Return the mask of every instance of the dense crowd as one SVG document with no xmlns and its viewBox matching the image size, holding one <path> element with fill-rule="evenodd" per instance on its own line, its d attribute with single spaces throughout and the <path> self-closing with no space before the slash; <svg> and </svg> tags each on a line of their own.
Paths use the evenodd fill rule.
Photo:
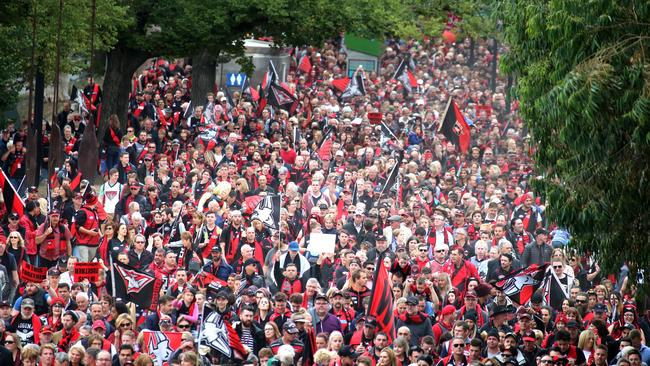
<svg viewBox="0 0 650 366">
<path fill-rule="evenodd" d="M 50 182 L 49 200 L 35 187 L 28 187 L 22 217 L 0 203 L 0 285 L 0 361 L 4 365 L 154 365 L 145 350 L 144 331 L 182 332 L 181 346 L 164 360 L 173 365 L 243 364 L 250 365 L 422 366 L 473 365 L 496 366 L 605 365 L 638 366 L 650 363 L 650 349 L 644 344 L 650 333 L 649 314 L 636 305 L 634 279 L 628 279 L 625 265 L 616 276 L 605 274 L 591 256 L 569 251 L 570 234 L 545 219 L 543 199 L 532 194 L 534 147 L 519 116 L 517 102 L 508 103 L 505 79 L 500 76 L 490 89 L 492 47 L 484 41 L 449 43 L 430 38 L 424 41 L 388 41 L 377 71 L 364 71 L 366 94 L 343 99 L 332 81 L 345 76 L 348 59 L 340 40 L 296 51 L 283 88 L 294 94 L 298 102 L 294 114 L 270 105 L 258 111 L 257 94 L 249 89 L 210 92 L 205 101 L 190 101 L 191 67 L 180 60 L 152 60 L 134 79 L 128 116 L 111 116 L 102 141 L 101 168 L 105 183 L 93 188 L 78 175 L 79 143 L 88 119 L 66 102 L 56 122 L 61 128 L 66 162 Z M 116 297 L 109 283 L 116 262 L 157 277 L 162 283 L 154 311 Z M 559 287 L 555 291 L 539 288 L 521 305 L 504 293 L 498 282 L 521 269 L 545 265 Z M 11 125 L 1 132 L 0 159 L 6 176 L 17 188 L 25 173 L 25 129 Z M 227 356 L 199 341 L 210 313 L 230 322 L 244 350 Z M 438 132 L 449 97 L 457 103 L 471 126 L 471 147 L 465 154 Z M 393 295 L 394 333 L 367 312 L 379 265 L 388 269 L 388 286 Z M 278 231 L 256 218 L 255 208 L 261 198 L 278 195 L 281 200 Z M 74 280 L 74 263 L 99 261 L 104 269 L 95 282 Z M 417 86 L 406 86 L 392 78 L 400 62 L 410 58 Z M 102 95 L 93 81 L 84 89 L 88 113 L 96 113 Z M 316 233 L 336 235 L 334 252 L 314 253 Z M 43 282 L 20 278 L 25 263 L 49 270 Z M 381 113 L 388 131 L 370 120 L 369 113 Z M 395 186 L 386 184 L 395 165 L 399 173 Z M 299 69 L 305 56 L 309 60 L 310 72 Z"/>
</svg>

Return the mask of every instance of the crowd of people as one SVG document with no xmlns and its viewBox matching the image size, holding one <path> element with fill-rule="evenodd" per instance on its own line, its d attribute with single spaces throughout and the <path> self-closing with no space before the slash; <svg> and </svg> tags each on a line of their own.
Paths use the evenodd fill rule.
<svg viewBox="0 0 650 366">
<path fill-rule="evenodd" d="M 58 117 L 67 161 L 51 182 L 49 202 L 37 187 L 28 187 L 22 217 L 1 202 L 2 231 L 0 237 L 0 361 L 4 365 L 161 365 L 243 364 L 248 365 L 485 366 L 648 365 L 650 350 L 645 344 L 650 332 L 650 313 L 635 302 L 635 279 L 628 279 L 625 265 L 616 276 L 603 273 L 592 256 L 570 251 L 570 234 L 545 219 L 543 198 L 532 193 L 534 144 L 530 140 L 515 101 L 509 102 L 503 75 L 490 88 L 492 49 L 486 41 L 448 43 L 434 38 L 421 41 L 387 41 L 377 70 L 364 70 L 365 94 L 343 99 L 332 81 L 346 76 L 349 61 L 341 39 L 297 51 L 282 87 L 294 94 L 298 107 L 290 112 L 270 105 L 259 109 L 258 94 L 247 89 L 209 93 L 206 101 L 190 101 L 191 67 L 182 60 L 154 60 L 135 76 L 128 115 L 111 117 L 102 141 L 102 185 L 95 186 L 78 178 L 79 142 L 88 119 L 66 103 Z M 116 297 L 106 283 L 115 262 L 155 275 L 162 283 L 154 311 Z M 552 296 L 541 288 L 520 305 L 497 284 L 520 269 L 547 265 L 561 290 Z M 8 126 L 0 138 L 0 158 L 5 175 L 16 184 L 24 176 L 25 129 Z M 237 337 L 245 351 L 227 356 L 199 341 L 208 315 L 215 312 L 230 324 L 238 337 L 226 335 L 232 348 Z M 471 146 L 465 153 L 438 132 L 450 97 L 457 103 L 471 127 Z M 367 313 L 379 266 L 388 270 L 388 288 L 392 291 L 393 329 Z M 180 346 L 163 361 L 145 352 L 145 331 L 183 332 Z M 281 201 L 277 231 L 255 214 L 260 198 L 279 195 Z M 98 260 L 105 269 L 96 282 L 74 281 L 74 264 Z M 316 254 L 307 250 L 315 233 L 335 235 L 335 251 Z M 393 77 L 401 60 L 412 59 L 411 70 L 417 85 L 404 85 Z M 21 277 L 24 264 L 47 269 L 47 278 L 39 283 Z M 92 82 L 84 90 L 89 107 L 101 102 L 99 88 Z M 372 122 L 369 113 L 381 113 L 385 127 Z M 393 186 L 389 176 L 395 166 L 399 173 Z M 301 70 L 303 56 L 309 60 L 310 71 Z"/>
</svg>

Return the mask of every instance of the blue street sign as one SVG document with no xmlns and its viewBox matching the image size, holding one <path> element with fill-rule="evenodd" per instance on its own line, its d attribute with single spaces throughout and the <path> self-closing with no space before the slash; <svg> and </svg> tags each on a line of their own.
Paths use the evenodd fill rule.
<svg viewBox="0 0 650 366">
<path fill-rule="evenodd" d="M 242 87 L 246 79 L 246 74 L 244 73 L 226 73 L 226 86 L 229 87 Z"/>
</svg>

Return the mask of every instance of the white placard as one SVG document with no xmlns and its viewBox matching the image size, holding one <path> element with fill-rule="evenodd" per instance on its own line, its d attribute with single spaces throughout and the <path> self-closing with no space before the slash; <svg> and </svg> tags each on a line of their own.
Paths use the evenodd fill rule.
<svg viewBox="0 0 650 366">
<path fill-rule="evenodd" d="M 319 255 L 322 253 L 330 254 L 331 253 L 335 253 L 336 234 L 311 233 L 309 239 L 309 244 L 307 250 L 313 255 Z"/>
</svg>

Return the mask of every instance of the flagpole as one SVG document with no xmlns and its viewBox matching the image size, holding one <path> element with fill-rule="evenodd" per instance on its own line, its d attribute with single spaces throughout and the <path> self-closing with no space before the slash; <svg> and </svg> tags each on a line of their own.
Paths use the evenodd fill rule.
<svg viewBox="0 0 650 366">
<path fill-rule="evenodd" d="M 108 249 L 108 255 L 109 259 L 110 267 L 112 294 L 112 295 L 114 299 L 116 295 L 115 280 L 114 268 L 111 250 L 110 246 Z"/>
<path fill-rule="evenodd" d="M 25 180 L 26 176 L 27 175 L 24 175 L 17 189 L 15 189 L 16 197 L 17 195 L 20 199 L 19 195 L 19 192 Z M 5 178 L 7 178 L 7 182 L 8 180 L 10 184 L 13 188 L 13 186 L 7 176 L 5 174 Z M 4 175 L 4 172 L 3 173 Z M 21 200 L 22 202 L 22 199 Z"/>
<path fill-rule="evenodd" d="M 202 306 L 201 315 L 201 320 L 199 324 L 199 330 L 197 344 L 197 351 L 198 351 L 201 344 L 201 341 L 204 328 L 203 323 L 204 325 L 205 319 L 205 308 L 206 302 L 204 301 Z"/>
<path fill-rule="evenodd" d="M 446 117 L 446 115 L 448 112 L 452 102 L 452 97 L 450 96 L 444 113 L 441 117 L 440 120 L 441 122 L 439 126 L 438 125 L 437 133 L 440 133 L 440 129 L 441 130 Z"/>
</svg>

